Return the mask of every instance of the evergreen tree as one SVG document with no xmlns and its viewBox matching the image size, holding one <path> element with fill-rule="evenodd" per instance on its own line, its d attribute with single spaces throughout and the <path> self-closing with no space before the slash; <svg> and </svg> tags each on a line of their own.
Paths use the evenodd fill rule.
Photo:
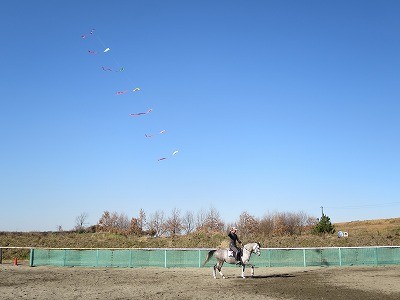
<svg viewBox="0 0 400 300">
<path fill-rule="evenodd" d="M 322 215 L 322 216 L 318 223 L 315 225 L 314 229 L 314 233 L 319 234 L 323 233 L 327 233 L 331 234 L 335 233 L 335 229 L 331 222 L 329 217 L 327 215 L 323 214 Z"/>
</svg>

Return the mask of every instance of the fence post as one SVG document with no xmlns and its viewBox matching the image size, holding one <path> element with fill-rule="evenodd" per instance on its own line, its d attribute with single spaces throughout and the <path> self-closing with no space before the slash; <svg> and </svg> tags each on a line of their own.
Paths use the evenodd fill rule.
<svg viewBox="0 0 400 300">
<path fill-rule="evenodd" d="M 268 267 L 271 267 L 271 249 L 268 249 Z"/>
<path fill-rule="evenodd" d="M 306 249 L 303 249 L 303 266 L 306 267 Z"/>
<path fill-rule="evenodd" d="M 338 250 L 339 258 L 339 266 L 342 266 L 342 258 L 341 253 L 341 249 L 339 246 Z"/>
<path fill-rule="evenodd" d="M 200 265 L 198 265 L 200 269 L 201 265 L 201 251 L 199 248 L 198 252 L 199 256 L 199 261 L 198 259 L 199 264 Z"/>
<path fill-rule="evenodd" d="M 131 248 L 130 253 L 130 258 L 129 267 L 131 267 L 132 269 L 133 265 L 133 251 Z"/>
<path fill-rule="evenodd" d="M 99 249 L 96 249 L 96 267 L 98 267 L 99 261 Z"/>
<path fill-rule="evenodd" d="M 2 249 L 0 246 L 0 264 L 2 264 Z"/>
<path fill-rule="evenodd" d="M 377 267 L 378 263 L 378 250 L 377 252 L 378 248 L 379 247 L 375 247 L 374 251 L 375 255 L 375 264 Z"/>
<path fill-rule="evenodd" d="M 34 250 L 32 247 L 30 250 L 30 264 L 29 262 L 30 267 L 32 267 L 34 262 Z"/>
<path fill-rule="evenodd" d="M 67 249 L 64 249 L 64 255 L 63 262 L 63 266 L 66 266 L 66 261 L 67 253 Z"/>
<path fill-rule="evenodd" d="M 164 263 L 164 267 L 167 268 L 167 251 L 165 248 L 164 253 L 165 253 L 164 258 L 165 258 Z"/>
</svg>

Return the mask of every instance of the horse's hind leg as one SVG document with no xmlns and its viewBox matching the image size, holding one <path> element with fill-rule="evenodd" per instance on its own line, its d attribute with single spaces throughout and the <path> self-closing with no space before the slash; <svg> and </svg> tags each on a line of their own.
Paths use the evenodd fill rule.
<svg viewBox="0 0 400 300">
<path fill-rule="evenodd" d="M 221 267 L 222 269 L 223 262 L 221 263 L 222 262 L 218 262 L 214 267 L 214 273 L 215 275 L 215 270 L 217 269 L 221 277 L 224 279 L 226 278 L 222 272 L 221 271 Z"/>
<path fill-rule="evenodd" d="M 216 279 L 216 269 L 217 265 L 214 265 L 213 270 L 213 278 Z"/>
</svg>

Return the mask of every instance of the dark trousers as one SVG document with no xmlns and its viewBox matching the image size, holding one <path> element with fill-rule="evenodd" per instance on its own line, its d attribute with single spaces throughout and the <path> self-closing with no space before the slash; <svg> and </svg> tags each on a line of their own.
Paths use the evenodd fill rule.
<svg viewBox="0 0 400 300">
<path fill-rule="evenodd" d="M 237 260 L 240 260 L 241 252 L 241 250 L 237 247 L 235 245 L 231 244 L 230 247 L 231 250 L 235 252 L 235 256 Z"/>
</svg>

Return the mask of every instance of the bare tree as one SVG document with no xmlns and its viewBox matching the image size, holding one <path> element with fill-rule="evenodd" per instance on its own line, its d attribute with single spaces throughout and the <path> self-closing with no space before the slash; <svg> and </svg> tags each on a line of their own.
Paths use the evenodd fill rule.
<svg viewBox="0 0 400 300">
<path fill-rule="evenodd" d="M 117 230 L 121 232 L 129 230 L 130 224 L 130 222 L 126 214 L 122 213 L 118 214 L 119 213 L 115 213 L 116 215 L 116 221 L 115 226 Z"/>
<path fill-rule="evenodd" d="M 239 221 L 237 222 L 237 226 L 242 237 L 247 237 L 258 232 L 259 227 L 259 223 L 254 216 L 250 215 L 247 211 L 243 211 L 239 217 Z"/>
<path fill-rule="evenodd" d="M 282 212 L 279 212 L 274 214 L 274 233 L 278 235 L 285 235 L 287 232 L 288 234 L 288 226 L 287 217 L 286 213 Z"/>
<path fill-rule="evenodd" d="M 267 236 L 272 234 L 274 230 L 274 219 L 272 215 L 266 214 L 264 217 L 263 216 L 259 222 L 259 231 L 261 235 Z"/>
<path fill-rule="evenodd" d="M 153 233 L 155 237 L 157 237 L 162 236 L 165 232 L 165 216 L 163 211 L 157 210 L 156 212 L 150 215 L 150 218 L 148 224 L 149 231 Z"/>
<path fill-rule="evenodd" d="M 110 232 L 115 232 L 120 233 L 125 232 L 129 230 L 130 224 L 128 217 L 124 214 L 123 213 L 119 214 L 116 212 L 112 212 L 111 215 L 109 211 L 105 211 L 98 222 L 98 223 L 97 227 L 99 231 Z"/>
<path fill-rule="evenodd" d="M 221 218 L 219 212 L 213 207 L 211 207 L 207 213 L 206 212 L 204 223 L 203 221 L 203 226 L 198 229 L 203 230 L 207 232 L 223 232 L 224 230 L 224 223 Z"/>
<path fill-rule="evenodd" d="M 146 215 L 143 209 L 140 209 L 139 211 L 139 215 L 137 219 L 137 225 L 142 232 L 145 230 L 146 222 Z"/>
<path fill-rule="evenodd" d="M 86 223 L 88 217 L 88 213 L 84 212 L 75 218 L 75 230 L 80 231 L 85 229 L 85 225 L 87 225 L 87 221 Z"/>
<path fill-rule="evenodd" d="M 297 213 L 288 212 L 287 214 L 286 212 L 286 222 L 287 234 L 292 235 L 297 233 L 298 231 L 299 233 L 299 229 L 301 226 L 301 222 L 300 215 Z"/>
<path fill-rule="evenodd" d="M 313 227 L 317 224 L 316 218 L 309 215 L 303 211 L 299 211 L 301 212 L 297 213 L 298 224 L 297 233 L 300 235 L 305 231 L 312 228 Z"/>
<path fill-rule="evenodd" d="M 189 234 L 189 233 L 193 232 L 195 225 L 194 216 L 193 212 L 189 211 L 187 211 L 182 218 L 182 228 L 185 234 Z"/>
<path fill-rule="evenodd" d="M 205 227 L 207 219 L 207 214 L 202 208 L 201 210 L 197 212 L 196 217 L 196 230 L 203 230 Z"/>
<path fill-rule="evenodd" d="M 176 208 L 174 208 L 171 213 L 170 217 L 167 219 L 165 224 L 166 226 L 166 232 L 170 234 L 171 236 L 180 234 L 183 227 L 182 222 L 182 220 L 180 216 L 180 210 Z"/>
<path fill-rule="evenodd" d="M 138 224 L 139 224 L 138 219 L 136 218 L 132 218 L 130 223 L 130 227 L 129 228 L 128 233 L 131 234 L 139 236 L 142 235 L 143 232 Z"/>
</svg>

